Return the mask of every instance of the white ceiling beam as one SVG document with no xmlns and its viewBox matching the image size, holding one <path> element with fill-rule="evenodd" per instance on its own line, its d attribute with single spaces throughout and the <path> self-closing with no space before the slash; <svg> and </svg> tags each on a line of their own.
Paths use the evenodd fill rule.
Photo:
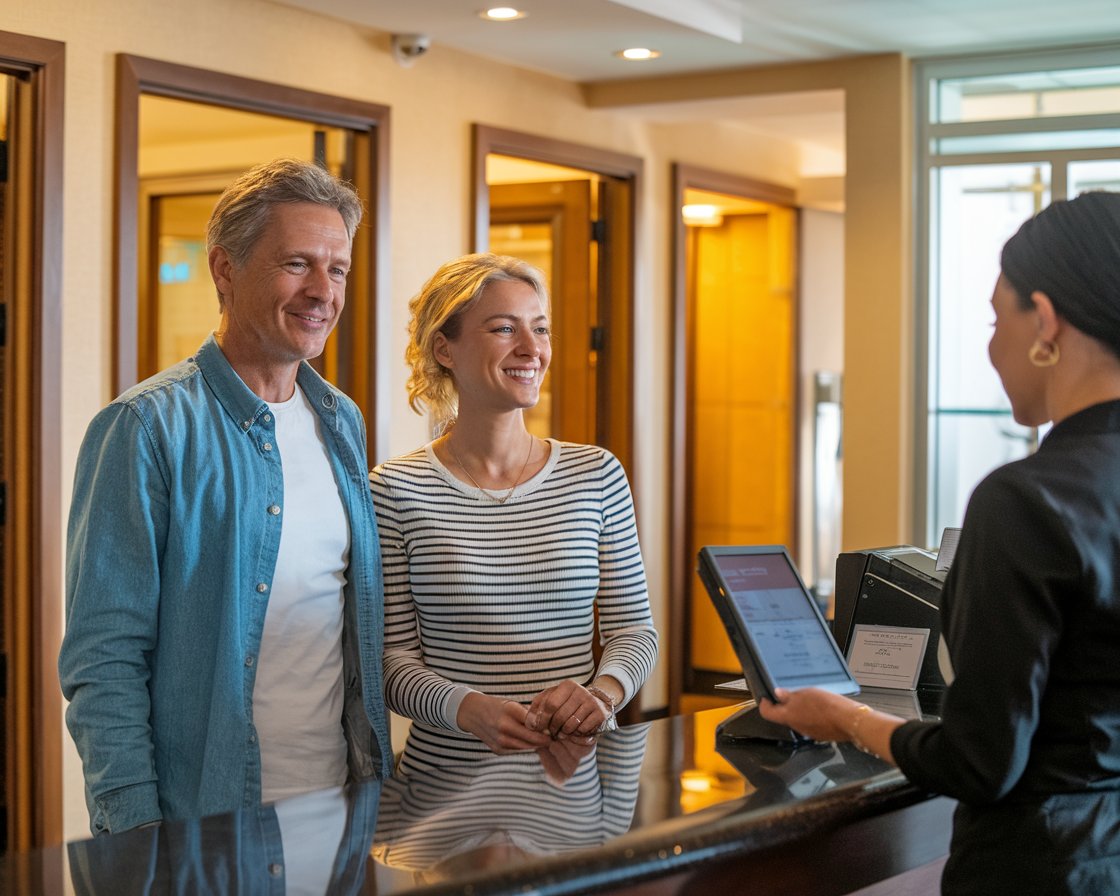
<svg viewBox="0 0 1120 896">
<path fill-rule="evenodd" d="M 743 35 L 743 17 L 741 0 L 608 0 L 608 1 L 688 28 L 703 33 L 735 43 L 741 43 Z"/>
</svg>

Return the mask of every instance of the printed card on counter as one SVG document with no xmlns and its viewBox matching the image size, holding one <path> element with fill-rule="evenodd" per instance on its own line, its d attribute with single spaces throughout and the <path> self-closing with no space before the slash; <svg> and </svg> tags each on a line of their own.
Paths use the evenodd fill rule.
<svg viewBox="0 0 1120 896">
<path fill-rule="evenodd" d="M 909 690 L 916 689 L 929 637 L 929 629 L 856 624 L 853 631 L 848 656 L 848 666 L 860 686 Z"/>
</svg>

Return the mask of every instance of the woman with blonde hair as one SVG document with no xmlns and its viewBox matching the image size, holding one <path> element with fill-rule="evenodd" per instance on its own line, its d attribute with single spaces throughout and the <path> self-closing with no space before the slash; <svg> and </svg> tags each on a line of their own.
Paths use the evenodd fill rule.
<svg viewBox="0 0 1120 896">
<path fill-rule="evenodd" d="M 438 437 L 422 448 L 377 467 L 370 475 L 382 546 L 386 604 L 385 681 L 388 706 L 414 721 L 401 768 L 405 772 L 470 755 L 555 750 L 567 740 L 589 741 L 614 725 L 614 712 L 630 700 L 652 670 L 657 652 L 630 490 L 621 464 L 606 449 L 535 437 L 526 427 L 524 412 L 535 405 L 552 355 L 548 295 L 539 271 L 519 259 L 489 254 L 468 255 L 443 265 L 411 302 L 408 394 L 414 411 L 430 410 Z M 592 649 L 597 626 L 603 651 L 597 664 Z"/>
</svg>

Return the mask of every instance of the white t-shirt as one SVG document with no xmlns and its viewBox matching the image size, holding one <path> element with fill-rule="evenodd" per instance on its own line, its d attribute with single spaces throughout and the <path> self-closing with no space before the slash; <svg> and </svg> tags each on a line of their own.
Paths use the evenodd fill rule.
<svg viewBox="0 0 1120 896">
<path fill-rule="evenodd" d="M 336 857 L 341 847 L 348 814 L 346 797 L 341 786 L 279 801 L 275 809 L 280 830 L 284 869 L 285 896 L 322 896 L 330 891 Z"/>
<path fill-rule="evenodd" d="M 282 458 L 284 497 L 279 554 L 264 625 L 253 696 L 253 715 L 261 752 L 262 801 L 267 802 L 344 783 L 347 775 L 347 751 L 342 726 L 343 700 L 343 666 L 342 657 L 343 597 L 350 546 L 349 524 L 314 410 L 298 386 L 292 399 L 269 406 L 275 418 L 275 441 Z"/>
</svg>

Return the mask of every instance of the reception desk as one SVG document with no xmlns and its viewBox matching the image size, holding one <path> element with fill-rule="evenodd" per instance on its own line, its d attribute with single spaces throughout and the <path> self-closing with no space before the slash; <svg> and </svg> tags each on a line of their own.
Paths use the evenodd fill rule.
<svg viewBox="0 0 1120 896">
<path fill-rule="evenodd" d="M 504 757 L 379 784 L 353 786 L 215 818 L 160 826 L 0 860 L 2 891 L 23 894 L 227 893 L 492 894 L 678 894 L 683 893 L 846 894 L 939 859 L 948 849 L 953 802 L 914 789 L 895 769 L 847 745 L 817 744 L 794 750 L 763 743 L 716 745 L 715 727 L 734 710 L 727 707 L 622 728 L 544 773 L 534 755 Z"/>
</svg>

